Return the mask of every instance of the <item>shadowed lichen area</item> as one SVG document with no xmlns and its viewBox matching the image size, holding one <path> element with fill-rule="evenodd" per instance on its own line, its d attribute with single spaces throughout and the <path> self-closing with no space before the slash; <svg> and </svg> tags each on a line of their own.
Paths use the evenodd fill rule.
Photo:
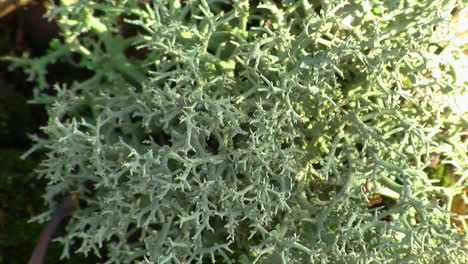
<svg viewBox="0 0 468 264">
<path fill-rule="evenodd" d="M 440 98 L 454 97 L 466 87 L 446 59 L 444 51 L 458 52 L 449 39 L 451 13 L 457 1 L 323 1 L 66 1 L 50 8 L 50 17 L 56 17 L 63 33 L 45 56 L 37 58 L 12 58 L 15 67 L 22 67 L 37 83 L 35 102 L 46 104 L 49 120 L 32 151 L 41 150 L 48 153 L 37 172 L 49 182 L 45 198 L 52 206 L 68 193 L 79 193 L 84 207 L 73 214 L 67 226 L 67 234 L 59 239 L 64 245 L 64 256 L 69 256 L 69 247 L 79 242 L 78 252 L 101 254 L 103 250 L 108 263 L 465 263 L 468 257 L 462 243 L 467 234 L 458 234 L 449 214 L 454 197 L 463 194 L 467 179 L 466 136 L 466 115 L 453 111 L 452 106 Z M 45 67 L 59 60 L 91 72 L 89 79 L 67 85 L 47 83 Z M 453 181 L 438 179 L 440 164 L 431 169 L 430 157 L 441 153 L 453 166 Z M 45 220 L 50 211 L 36 218 Z"/>
</svg>

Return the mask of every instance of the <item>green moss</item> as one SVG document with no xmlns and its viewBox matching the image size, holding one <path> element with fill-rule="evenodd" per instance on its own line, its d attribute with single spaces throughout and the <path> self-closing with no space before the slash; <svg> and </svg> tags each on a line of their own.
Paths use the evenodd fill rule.
<svg viewBox="0 0 468 264">
<path fill-rule="evenodd" d="M 443 164 L 441 163 L 433 167 L 429 167 L 425 169 L 425 171 L 430 179 L 436 179 L 440 181 L 435 185 L 437 185 L 445 187 L 449 186 L 454 183 L 455 179 L 454 172 L 453 174 L 454 169 L 452 165 L 448 164 Z"/>
<path fill-rule="evenodd" d="M 36 165 L 35 161 L 31 159 L 27 160 L 21 160 L 20 157 L 22 151 L 14 149 L 0 149 L 0 158 L 1 162 L 0 171 L 0 254 L 0 263 L 24 263 L 27 259 L 24 257 L 30 255 L 32 248 L 41 228 L 39 224 L 29 224 L 28 219 L 34 215 L 40 213 L 44 208 L 41 197 L 42 189 L 36 187 L 39 185 L 37 180 L 32 177 L 32 172 Z"/>
<path fill-rule="evenodd" d="M 26 102 L 26 98 L 21 93 L 17 92 L 13 86 L 3 83 L 0 79 L 0 144 L 3 146 L 10 142 L 17 142 L 19 137 L 23 137 L 27 133 L 26 129 L 30 128 L 29 124 L 32 122 L 31 117 L 30 109 Z"/>
</svg>

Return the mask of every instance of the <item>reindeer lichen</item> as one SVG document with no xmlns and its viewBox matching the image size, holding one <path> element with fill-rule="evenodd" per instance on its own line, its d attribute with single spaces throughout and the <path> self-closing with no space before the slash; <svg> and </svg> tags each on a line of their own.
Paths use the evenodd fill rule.
<svg viewBox="0 0 468 264">
<path fill-rule="evenodd" d="M 43 130 L 46 137 L 36 137 L 36 148 L 47 152 L 38 174 L 50 182 L 45 198 L 52 206 L 64 194 L 78 192 L 85 206 L 73 214 L 68 224 L 68 235 L 58 239 L 65 245 L 64 256 L 68 256 L 71 244 L 80 243 L 78 252 L 102 254 L 107 263 L 412 263 L 466 263 L 468 256 L 461 244 L 467 236 L 459 234 L 450 219 L 451 200 L 467 186 L 466 116 L 453 114 L 449 105 L 433 100 L 437 96 L 452 95 L 464 89 L 437 47 L 451 46 L 444 33 L 449 32 L 448 21 L 457 1 L 283 1 L 211 0 L 189 1 L 90 1 L 74 0 L 51 6 L 50 17 L 56 18 L 62 30 L 62 37 L 54 43 L 45 57 L 13 59 L 17 66 L 22 66 L 38 84 L 36 102 L 46 104 L 50 120 Z M 55 61 L 67 62 L 90 72 L 89 78 L 66 85 L 57 83 L 52 93 L 44 68 Z M 426 173 L 431 153 L 438 153 L 454 164 L 456 180 L 446 185 L 438 185 Z"/>
</svg>

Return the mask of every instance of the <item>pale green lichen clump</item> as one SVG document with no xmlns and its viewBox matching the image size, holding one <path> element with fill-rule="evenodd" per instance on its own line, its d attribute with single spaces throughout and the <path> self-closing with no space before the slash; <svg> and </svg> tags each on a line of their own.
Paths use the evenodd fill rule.
<svg viewBox="0 0 468 264">
<path fill-rule="evenodd" d="M 463 239 L 451 222 L 449 212 L 452 199 L 467 185 L 466 114 L 453 115 L 449 105 L 431 100 L 439 94 L 455 94 L 463 89 L 450 65 L 441 59 L 444 47 L 452 45 L 446 35 L 451 12 L 457 1 L 231 1 L 81 1 L 77 0 L 50 7 L 50 17 L 56 17 L 62 29 L 62 40 L 54 42 L 50 52 L 42 58 L 13 60 L 23 67 L 38 84 L 35 102 L 47 104 L 49 121 L 34 149 L 46 150 L 47 156 L 38 172 L 51 183 L 44 198 L 53 205 L 61 195 L 78 191 L 85 206 L 73 214 L 67 226 L 67 235 L 59 240 L 65 244 L 65 256 L 71 244 L 80 243 L 79 252 L 105 253 L 105 263 L 377 263 L 466 263 L 468 255 L 462 246 Z M 88 71 L 89 78 L 67 85 L 57 84 L 52 96 L 46 78 L 45 66 L 56 61 L 71 63 Z M 436 151 L 453 164 L 458 179 L 448 186 L 439 186 L 425 172 L 430 154 Z M 129 46 L 140 51 L 139 60 L 129 54 Z M 369 201 L 370 196 L 379 197 L 384 201 L 376 204 Z"/>
</svg>

